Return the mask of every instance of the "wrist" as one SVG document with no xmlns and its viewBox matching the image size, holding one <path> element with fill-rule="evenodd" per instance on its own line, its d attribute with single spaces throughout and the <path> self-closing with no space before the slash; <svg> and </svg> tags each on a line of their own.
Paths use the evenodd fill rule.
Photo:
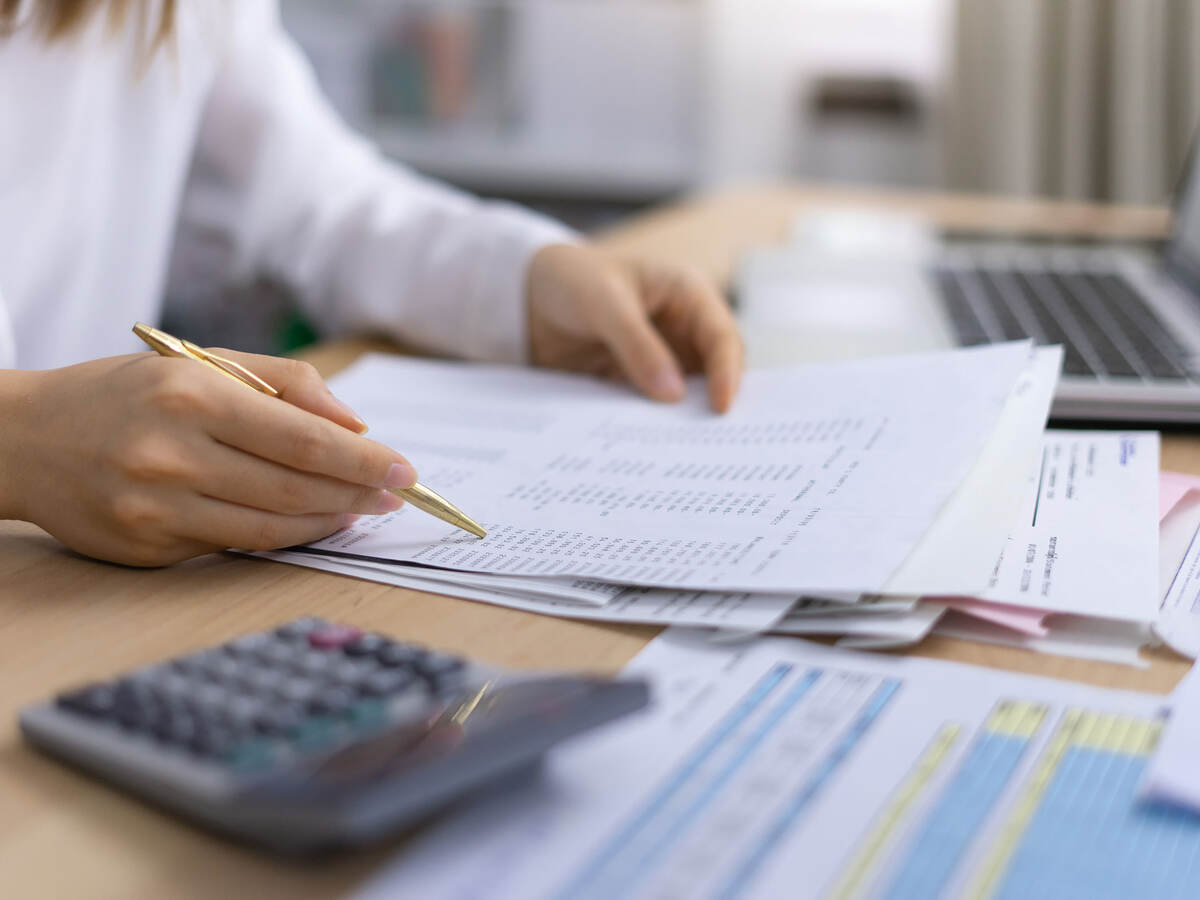
<svg viewBox="0 0 1200 900">
<path fill-rule="evenodd" d="M 4 424 L 0 431 L 0 519 L 26 519 L 23 485 L 28 481 L 24 463 L 31 434 L 30 422 L 35 403 L 35 388 L 41 373 L 18 370 L 0 370 L 0 423 Z"/>
</svg>

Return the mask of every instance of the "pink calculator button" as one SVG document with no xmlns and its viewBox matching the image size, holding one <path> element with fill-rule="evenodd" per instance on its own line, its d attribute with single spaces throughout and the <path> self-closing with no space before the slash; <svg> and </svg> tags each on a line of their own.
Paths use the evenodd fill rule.
<svg viewBox="0 0 1200 900">
<path fill-rule="evenodd" d="M 341 647 L 359 637 L 362 633 L 359 629 L 346 625 L 327 625 L 310 632 L 308 636 L 309 643 L 312 647 L 320 649 L 332 649 Z"/>
</svg>

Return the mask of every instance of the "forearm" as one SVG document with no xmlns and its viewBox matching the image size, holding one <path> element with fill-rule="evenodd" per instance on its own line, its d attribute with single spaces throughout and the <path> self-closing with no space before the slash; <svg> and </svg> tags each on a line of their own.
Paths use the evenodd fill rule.
<svg viewBox="0 0 1200 900">
<path fill-rule="evenodd" d="M 34 404 L 34 388 L 39 373 L 16 370 L 0 370 L 0 422 L 4 422 L 0 434 L 0 519 L 21 519 L 26 517 L 21 488 L 24 482 L 22 461 L 28 449 L 29 424 Z"/>
<path fill-rule="evenodd" d="M 530 257 L 547 244 L 576 240 L 571 231 L 525 211 L 495 203 L 484 203 L 390 164 L 365 142 L 351 134 L 320 95 L 308 65 L 272 15 L 246 15 L 213 89 L 199 133 L 197 153 L 205 179 L 194 178 L 184 196 L 183 225 L 195 218 L 207 233 L 217 230 L 228 236 L 234 278 L 264 273 L 291 286 L 318 327 L 327 332 L 384 331 L 427 350 L 490 361 L 519 362 L 527 356 L 525 277 Z"/>
</svg>

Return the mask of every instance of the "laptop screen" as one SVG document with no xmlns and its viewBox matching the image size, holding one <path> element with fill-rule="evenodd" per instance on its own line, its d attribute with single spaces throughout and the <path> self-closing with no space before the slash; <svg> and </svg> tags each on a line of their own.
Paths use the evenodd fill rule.
<svg viewBox="0 0 1200 900">
<path fill-rule="evenodd" d="M 1174 207 L 1175 222 L 1172 235 L 1166 251 L 1166 261 L 1174 273 L 1188 282 L 1194 289 L 1200 286 L 1200 162 L 1197 158 L 1200 153 L 1200 138 L 1193 142 L 1189 161 L 1178 191 Z"/>
</svg>

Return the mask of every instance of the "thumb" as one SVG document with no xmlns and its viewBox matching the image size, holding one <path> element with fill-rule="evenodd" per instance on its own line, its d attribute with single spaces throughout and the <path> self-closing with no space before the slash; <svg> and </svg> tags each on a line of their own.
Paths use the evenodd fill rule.
<svg viewBox="0 0 1200 900">
<path fill-rule="evenodd" d="M 364 434 L 369 427 L 351 408 L 333 395 L 314 366 L 301 360 L 246 353 L 210 347 L 211 352 L 234 361 L 275 388 L 282 399 L 293 405 L 327 419 L 357 434 Z"/>
<path fill-rule="evenodd" d="M 601 329 L 602 336 L 624 372 L 633 384 L 651 398 L 665 402 L 674 402 L 682 399 L 686 389 L 676 358 L 658 331 L 638 297 L 630 289 L 613 298 Z"/>
</svg>

